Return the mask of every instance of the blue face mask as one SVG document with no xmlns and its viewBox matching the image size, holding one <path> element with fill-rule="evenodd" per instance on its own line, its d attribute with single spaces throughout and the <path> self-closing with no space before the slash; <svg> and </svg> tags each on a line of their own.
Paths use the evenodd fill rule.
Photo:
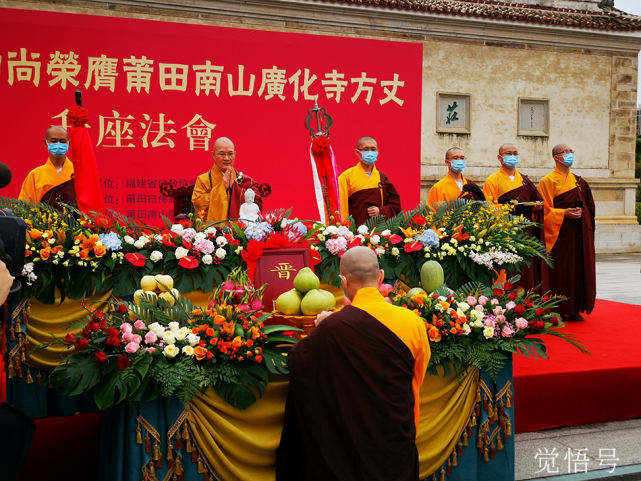
<svg viewBox="0 0 641 481">
<path fill-rule="evenodd" d="M 361 152 L 363 162 L 367 163 L 368 164 L 372 164 L 376 162 L 378 154 L 378 152 L 370 151 L 365 151 Z"/>
<path fill-rule="evenodd" d="M 574 154 L 568 154 L 563 156 L 564 161 L 562 162 L 564 166 L 569 167 L 570 167 L 573 165 L 574 161 Z"/>
<path fill-rule="evenodd" d="M 466 165 L 465 160 L 455 160 L 451 161 L 451 169 L 454 173 L 459 174 L 464 170 Z"/>
<path fill-rule="evenodd" d="M 503 159 L 503 163 L 506 167 L 510 168 L 514 168 L 518 165 L 519 161 L 519 156 L 515 156 L 511 155 L 513 156 L 504 156 Z"/>
<path fill-rule="evenodd" d="M 48 150 L 51 155 L 55 157 L 60 157 L 65 156 L 68 150 L 68 144 L 66 143 L 49 143 L 48 146 Z"/>
</svg>

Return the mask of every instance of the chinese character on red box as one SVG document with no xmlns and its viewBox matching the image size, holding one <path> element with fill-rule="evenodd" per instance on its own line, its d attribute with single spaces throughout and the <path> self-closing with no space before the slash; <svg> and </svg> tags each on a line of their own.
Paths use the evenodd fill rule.
<svg viewBox="0 0 641 481">
<path fill-rule="evenodd" d="M 312 268 L 311 257 L 308 247 L 289 247 L 280 249 L 264 249 L 262 258 L 258 259 L 257 264 L 255 278 L 255 286 L 259 287 L 264 284 L 268 284 L 263 295 L 263 303 L 266 310 L 270 311 L 275 309 L 275 301 L 279 295 L 293 288 L 293 281 L 300 269 L 307 267 Z"/>
</svg>

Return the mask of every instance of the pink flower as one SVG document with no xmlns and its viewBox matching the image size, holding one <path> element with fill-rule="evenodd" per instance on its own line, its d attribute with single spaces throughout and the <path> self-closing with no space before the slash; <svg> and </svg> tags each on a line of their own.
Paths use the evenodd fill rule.
<svg viewBox="0 0 641 481">
<path fill-rule="evenodd" d="M 522 318 L 517 318 L 515 321 L 516 327 L 519 329 L 526 329 L 528 326 L 528 321 L 524 318 L 520 317 Z"/>
<path fill-rule="evenodd" d="M 345 238 L 348 242 L 353 240 L 354 239 L 354 235 L 348 228 L 344 226 L 340 226 L 338 229 L 337 235 Z"/>
<path fill-rule="evenodd" d="M 129 342 L 125 347 L 125 351 L 130 354 L 134 354 L 135 353 L 139 350 L 139 346 L 138 344 L 134 342 Z"/>
<path fill-rule="evenodd" d="M 133 334 L 130 332 L 125 332 L 122 336 L 122 341 L 123 343 L 127 343 L 132 342 L 133 338 Z"/>
<path fill-rule="evenodd" d="M 492 299 L 491 302 L 492 306 L 493 305 L 499 304 L 499 300 L 497 299 Z"/>
<path fill-rule="evenodd" d="M 478 300 L 479 304 L 483 306 L 487 303 L 488 299 L 486 296 L 480 296 Z"/>
<path fill-rule="evenodd" d="M 514 330 L 510 324 L 505 324 L 502 329 L 502 333 L 503 337 L 511 337 L 515 334 Z"/>
<path fill-rule="evenodd" d="M 132 335 L 131 343 L 132 342 L 138 344 L 139 344 L 142 342 L 142 338 L 140 335 L 134 334 L 136 335 Z"/>
<path fill-rule="evenodd" d="M 347 240 L 343 237 L 339 237 L 335 239 L 330 239 L 326 241 L 326 247 L 333 255 L 337 255 L 341 254 L 347 250 Z"/>
<path fill-rule="evenodd" d="M 148 344 L 152 344 L 156 342 L 158 338 L 156 334 L 152 331 L 149 331 L 145 336 L 145 342 Z"/>
<path fill-rule="evenodd" d="M 144 330 L 146 329 L 146 325 L 144 321 L 140 320 L 136 320 L 134 324 L 135 329 L 140 330 Z"/>
<path fill-rule="evenodd" d="M 196 235 L 198 233 L 192 228 L 188 228 L 183 230 L 181 235 L 182 239 L 188 243 L 192 243 L 191 242 Z"/>
<path fill-rule="evenodd" d="M 503 308 L 500 306 L 496 306 L 492 311 L 495 316 L 497 316 L 503 313 Z"/>
<path fill-rule="evenodd" d="M 488 319 L 484 320 L 484 325 L 487 327 L 494 328 L 496 325 L 496 323 L 494 319 Z"/>
<path fill-rule="evenodd" d="M 506 304 L 506 310 L 510 310 L 515 308 L 514 307 L 516 306 L 516 303 L 512 301 L 511 301 Z"/>
<path fill-rule="evenodd" d="M 477 299 L 472 296 L 469 296 L 466 301 L 467 301 L 467 304 L 473 307 L 474 306 L 478 303 Z"/>
<path fill-rule="evenodd" d="M 120 332 L 124 334 L 126 333 L 130 333 L 132 332 L 132 328 L 131 324 L 127 323 L 123 323 L 120 327 Z"/>
<path fill-rule="evenodd" d="M 155 348 L 153 347 L 151 347 L 146 350 L 151 354 L 155 351 Z"/>
<path fill-rule="evenodd" d="M 501 314 L 497 316 L 497 321 L 502 324 L 506 322 L 506 320 L 505 316 Z"/>
<path fill-rule="evenodd" d="M 483 305 L 476 305 L 474 309 L 479 312 L 483 312 L 484 308 L 483 310 Z"/>
<path fill-rule="evenodd" d="M 202 240 L 197 240 L 194 245 L 194 249 L 206 255 L 208 254 L 212 254 L 216 249 L 216 248 L 213 242 L 209 240 L 205 239 L 200 239 Z"/>
</svg>

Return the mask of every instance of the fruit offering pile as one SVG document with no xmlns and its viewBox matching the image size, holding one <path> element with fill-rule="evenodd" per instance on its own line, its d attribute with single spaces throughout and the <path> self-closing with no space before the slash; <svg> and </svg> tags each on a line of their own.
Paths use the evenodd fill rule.
<svg viewBox="0 0 641 481">
<path fill-rule="evenodd" d="M 158 305 L 161 307 L 172 307 L 175 303 L 176 299 L 180 297 L 180 292 L 174 288 L 174 281 L 172 277 L 168 275 L 159 275 L 154 276 L 148 275 L 143 277 L 140 282 L 141 288 L 134 293 L 134 301 L 139 306 L 142 298 L 146 298 L 147 301 L 154 305 Z"/>
<path fill-rule="evenodd" d="M 295 316 L 315 316 L 324 311 L 330 311 L 334 309 L 336 304 L 336 300 L 333 294 L 320 288 L 320 280 L 316 274 L 309 268 L 305 267 L 298 272 L 293 282 L 293 289 L 285 292 L 278 297 L 276 301 L 276 310 L 286 315 Z"/>
</svg>

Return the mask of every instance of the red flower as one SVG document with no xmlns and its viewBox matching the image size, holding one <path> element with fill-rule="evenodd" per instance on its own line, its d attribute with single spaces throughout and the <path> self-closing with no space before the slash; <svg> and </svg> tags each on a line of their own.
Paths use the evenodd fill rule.
<svg viewBox="0 0 641 481">
<path fill-rule="evenodd" d="M 177 233 L 169 230 L 165 230 L 160 233 L 161 239 L 162 237 L 161 242 L 165 245 L 169 247 L 176 247 L 175 243 L 173 241 L 178 235 Z"/>
<path fill-rule="evenodd" d="M 412 220 L 416 225 L 421 226 L 425 225 L 426 223 L 426 218 L 423 216 L 417 214 L 417 215 L 414 216 Z"/>
<path fill-rule="evenodd" d="M 80 337 L 82 338 L 78 338 L 74 344 L 75 350 L 77 351 L 81 351 L 88 347 L 88 341 L 84 338 Z"/>
<path fill-rule="evenodd" d="M 389 241 L 394 245 L 395 245 L 403 241 L 403 239 L 399 236 L 395 234 L 388 237 Z"/>
<path fill-rule="evenodd" d="M 240 240 L 238 239 L 233 239 L 228 242 L 229 245 L 240 245 Z"/>
<path fill-rule="evenodd" d="M 186 219 L 184 220 L 179 221 L 179 224 L 183 226 L 183 228 L 187 228 L 192 227 L 193 224 L 191 220 Z"/>
<path fill-rule="evenodd" d="M 514 289 L 514 285 L 508 282 L 507 281 L 504 285 L 504 289 L 506 290 L 510 290 Z"/>
<path fill-rule="evenodd" d="M 96 352 L 94 355 L 94 360 L 97 365 L 98 365 L 106 361 L 107 359 L 107 357 L 105 353 L 103 352 Z"/>
<path fill-rule="evenodd" d="M 525 291 L 524 287 L 523 286 L 519 286 L 517 289 L 517 291 L 522 292 L 520 291 Z"/>
<path fill-rule="evenodd" d="M 532 320 L 531 322 L 530 320 L 529 326 L 531 329 L 535 329 L 540 330 L 544 329 L 545 325 L 546 324 L 542 321 L 540 321 Z"/>
<path fill-rule="evenodd" d="M 104 313 L 100 312 L 94 312 L 92 316 L 92 321 L 99 323 L 105 320 L 106 320 L 106 316 Z"/>
<path fill-rule="evenodd" d="M 228 242 L 229 244 L 233 238 L 234 237 L 230 234 L 224 234 L 223 237 L 225 237 L 225 238 Z"/>
<path fill-rule="evenodd" d="M 116 329 L 112 327 L 106 330 L 106 335 L 109 337 L 117 336 L 119 335 L 119 331 Z"/>
<path fill-rule="evenodd" d="M 181 258 L 178 263 L 181 267 L 188 269 L 193 269 L 197 268 L 199 265 L 198 259 L 197 261 L 194 256 L 186 256 L 182 258 Z"/>
<path fill-rule="evenodd" d="M 64 343 L 70 345 L 68 344 L 73 344 L 76 339 L 76 337 L 74 334 L 70 333 L 69 335 L 68 333 L 64 340 Z"/>
<path fill-rule="evenodd" d="M 362 239 L 359 237 L 355 237 L 354 239 L 347 244 L 348 249 L 351 248 L 362 245 Z"/>
<path fill-rule="evenodd" d="M 313 155 L 318 156 L 329 155 L 330 147 L 330 140 L 324 136 L 315 137 L 312 141 L 312 146 L 311 148 Z"/>
<path fill-rule="evenodd" d="M 524 315 L 526 310 L 524 305 L 520 304 L 514 308 L 514 310 L 516 315 L 522 316 Z"/>
<path fill-rule="evenodd" d="M 113 224 L 111 220 L 108 218 L 104 216 L 100 216 L 95 219 L 95 223 L 97 227 L 102 229 L 107 230 L 111 228 Z"/>
<path fill-rule="evenodd" d="M 126 305 L 124 304 L 120 304 L 116 310 L 117 313 L 122 314 L 126 314 L 128 311 L 128 309 Z"/>
<path fill-rule="evenodd" d="M 109 336 L 105 344 L 116 347 L 120 345 L 120 340 L 118 336 Z"/>
<path fill-rule="evenodd" d="M 260 242 L 252 239 L 249 242 L 246 250 L 241 251 L 242 258 L 247 262 L 249 260 L 253 260 L 255 261 L 262 258 L 263 250 L 264 245 Z"/>
<path fill-rule="evenodd" d="M 518 293 L 514 291 L 511 291 L 509 294 L 509 296 L 510 300 L 514 300 L 518 297 Z"/>
<path fill-rule="evenodd" d="M 117 364 L 118 369 L 123 370 L 131 366 L 131 362 L 128 357 L 124 355 L 120 355 L 118 359 Z"/>
<path fill-rule="evenodd" d="M 311 258 L 312 262 L 312 265 L 317 265 L 321 263 L 322 261 L 322 259 L 320 254 L 318 251 L 310 249 Z"/>
<path fill-rule="evenodd" d="M 504 293 L 503 290 L 497 288 L 493 290 L 493 294 L 495 297 L 499 297 L 503 296 Z"/>
<path fill-rule="evenodd" d="M 70 107 L 67 114 L 67 118 L 70 124 L 74 126 L 81 127 L 85 125 L 89 121 L 90 117 L 88 110 L 80 106 L 75 105 L 75 106 Z"/>
<path fill-rule="evenodd" d="M 537 307 L 536 314 L 538 316 L 542 316 L 544 314 L 544 310 L 540 307 L 538 309 Z"/>
<path fill-rule="evenodd" d="M 549 301 L 550 297 L 549 299 L 549 296 L 544 296 L 541 300 L 541 302 L 545 303 L 545 302 Z"/>
<path fill-rule="evenodd" d="M 423 244 L 417 241 L 405 244 L 404 249 L 406 253 L 409 253 L 419 251 L 423 249 Z"/>
<path fill-rule="evenodd" d="M 551 318 L 550 321 L 553 326 L 557 327 L 559 325 L 559 321 L 558 317 L 554 316 L 556 317 Z"/>
<path fill-rule="evenodd" d="M 83 338 L 89 339 L 91 336 L 91 332 L 85 328 L 82 332 L 81 334 Z"/>
<path fill-rule="evenodd" d="M 185 239 L 182 239 L 182 244 L 185 249 L 190 250 L 192 247 L 191 243 L 186 241 Z"/>
<path fill-rule="evenodd" d="M 146 257 L 143 255 L 135 253 L 129 253 L 124 256 L 129 262 L 135 266 L 139 267 L 143 267 L 145 264 Z"/>
<path fill-rule="evenodd" d="M 545 309 L 544 312 L 545 314 L 549 314 L 551 313 L 551 309 L 549 308 Z"/>
<path fill-rule="evenodd" d="M 86 328 L 88 331 L 93 332 L 98 332 L 100 329 L 99 325 L 93 321 L 91 321 L 87 324 Z"/>
</svg>

